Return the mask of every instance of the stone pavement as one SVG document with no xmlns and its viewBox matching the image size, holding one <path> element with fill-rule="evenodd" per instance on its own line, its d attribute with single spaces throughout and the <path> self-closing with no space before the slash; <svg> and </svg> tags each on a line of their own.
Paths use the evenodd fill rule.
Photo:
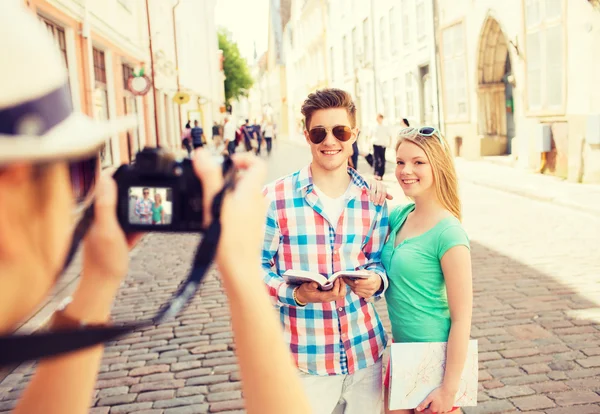
<svg viewBox="0 0 600 414">
<path fill-rule="evenodd" d="M 478 407 L 464 409 L 466 413 L 509 413 L 525 411 L 537 414 L 600 413 L 600 258 L 598 254 L 600 218 L 569 208 L 520 196 L 462 180 L 461 186 L 464 208 L 464 224 L 471 237 L 475 296 L 472 336 L 480 341 L 480 386 Z M 190 306 L 173 321 L 136 332 L 107 346 L 93 402 L 92 413 L 136 413 L 157 414 L 223 412 L 243 412 L 243 403 L 226 299 L 217 273 L 213 270 Z M 154 234 L 146 236 L 132 255 L 130 271 L 117 300 L 113 313 L 116 320 L 150 317 L 175 289 L 189 269 L 189 262 L 198 240 L 197 236 Z M 306 163 L 310 156 L 306 148 L 279 142 L 270 162 L 270 179 L 290 172 Z M 28 364 L 18 368 L 0 384 L 0 413 L 9 411 L 32 372 Z M 395 199 L 389 204 L 393 206 L 404 201 L 391 171 L 384 178 Z M 384 303 L 377 304 L 385 324 L 390 328 Z M 364 171 L 366 163 L 360 160 L 360 170 Z"/>
</svg>

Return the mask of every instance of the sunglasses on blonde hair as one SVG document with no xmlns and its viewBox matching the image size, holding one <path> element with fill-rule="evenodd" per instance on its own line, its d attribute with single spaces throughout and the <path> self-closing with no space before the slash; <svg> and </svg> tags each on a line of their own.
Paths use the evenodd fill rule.
<svg viewBox="0 0 600 414">
<path fill-rule="evenodd" d="M 410 127 L 404 128 L 399 132 L 398 136 L 399 138 L 405 136 L 418 135 L 424 137 L 430 137 L 434 135 L 437 135 L 439 141 L 443 148 L 445 147 L 444 143 L 442 139 L 440 131 L 436 127 L 424 126 L 418 128 L 414 127 Z"/>
</svg>

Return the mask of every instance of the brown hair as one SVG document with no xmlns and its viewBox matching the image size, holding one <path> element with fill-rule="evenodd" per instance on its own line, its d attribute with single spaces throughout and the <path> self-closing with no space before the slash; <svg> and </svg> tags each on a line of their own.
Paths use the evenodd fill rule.
<svg viewBox="0 0 600 414">
<path fill-rule="evenodd" d="M 347 111 L 352 129 L 356 126 L 356 107 L 349 93 L 340 89 L 334 88 L 318 90 L 308 95 L 302 106 L 301 111 L 305 118 L 305 128 L 308 129 L 310 125 L 310 121 L 313 114 L 316 110 L 335 108 L 343 108 Z"/>
<path fill-rule="evenodd" d="M 411 134 L 399 136 L 396 146 L 396 152 L 403 141 L 408 141 L 416 145 L 424 151 L 431 165 L 434 179 L 435 192 L 439 202 L 458 219 L 461 220 L 461 205 L 459 197 L 457 174 L 447 141 L 443 138 L 439 132 L 435 132 L 432 136 L 421 136 L 416 129 L 415 132 Z"/>
</svg>

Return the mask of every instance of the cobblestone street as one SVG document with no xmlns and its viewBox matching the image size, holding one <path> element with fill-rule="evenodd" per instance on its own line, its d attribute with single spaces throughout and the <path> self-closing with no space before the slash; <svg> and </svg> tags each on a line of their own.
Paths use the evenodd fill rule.
<svg viewBox="0 0 600 414">
<path fill-rule="evenodd" d="M 475 303 L 472 336 L 479 340 L 480 379 L 479 406 L 465 409 L 466 414 L 521 412 L 556 414 L 600 414 L 600 217 L 583 212 L 461 181 L 464 209 L 464 223 L 471 238 L 474 274 Z M 107 346 L 93 401 L 92 414 L 175 414 L 243 412 L 243 403 L 227 304 L 217 272 L 213 270 L 188 308 L 173 321 L 132 334 Z M 145 318 L 153 315 L 186 275 L 198 240 L 198 236 L 153 234 L 145 237 L 132 255 L 130 272 L 119 294 L 113 315 L 117 321 Z M 306 147 L 278 142 L 270 160 L 270 179 L 292 172 L 310 160 Z M 30 376 L 31 365 L 22 365 L 0 383 L 0 413 L 9 411 Z M 403 202 L 389 163 L 385 182 L 395 196 L 390 206 Z M 379 302 L 380 313 L 389 329 L 385 303 Z M 367 164 L 361 159 L 361 169 Z"/>
</svg>

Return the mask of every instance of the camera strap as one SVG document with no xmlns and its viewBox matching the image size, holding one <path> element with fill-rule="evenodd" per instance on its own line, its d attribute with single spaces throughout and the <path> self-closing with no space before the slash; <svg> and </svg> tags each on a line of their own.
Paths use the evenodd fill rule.
<svg viewBox="0 0 600 414">
<path fill-rule="evenodd" d="M 233 187 L 233 180 L 227 180 L 223 188 L 215 197 L 212 204 L 212 214 L 213 220 L 206 230 L 195 254 L 191 271 L 186 279 L 181 285 L 170 301 L 163 305 L 155 316 L 151 319 L 135 322 L 128 322 L 113 326 L 82 326 L 81 328 L 56 331 L 0 336 L 0 367 L 54 356 L 92 346 L 116 339 L 139 328 L 158 324 L 177 315 L 187 304 L 197 291 L 216 254 L 217 247 L 221 231 L 220 213 L 223 199 L 226 192 Z M 93 220 L 93 204 L 86 211 L 75 230 L 72 244 L 63 271 L 70 264 L 79 245 Z"/>
</svg>

